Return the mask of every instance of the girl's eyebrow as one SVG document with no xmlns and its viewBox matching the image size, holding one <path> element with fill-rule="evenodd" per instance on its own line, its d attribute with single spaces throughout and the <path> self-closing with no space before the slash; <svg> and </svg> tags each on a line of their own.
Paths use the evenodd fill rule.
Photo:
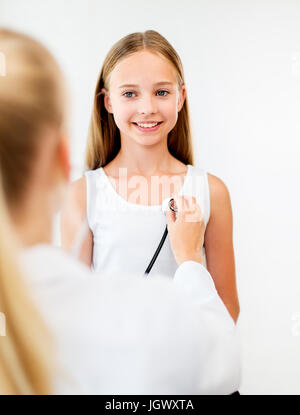
<svg viewBox="0 0 300 415">
<path fill-rule="evenodd" d="M 154 84 L 155 86 L 168 85 L 172 85 L 175 83 L 168 81 L 162 81 Z M 122 88 L 135 87 L 139 87 L 139 85 L 135 84 L 124 84 L 118 87 L 121 89 Z"/>
</svg>

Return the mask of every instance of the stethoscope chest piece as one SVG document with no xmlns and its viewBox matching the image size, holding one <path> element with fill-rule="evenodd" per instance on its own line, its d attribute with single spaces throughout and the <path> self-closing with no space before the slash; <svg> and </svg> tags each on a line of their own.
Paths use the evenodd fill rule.
<svg viewBox="0 0 300 415">
<path fill-rule="evenodd" d="M 165 199 L 162 204 L 162 209 L 163 213 L 164 213 L 169 210 L 171 210 L 176 213 L 178 210 L 175 201 L 172 197 Z"/>
<path fill-rule="evenodd" d="M 171 197 L 168 204 L 170 209 L 171 210 L 175 213 L 177 213 L 178 210 L 174 199 L 172 198 Z"/>
</svg>

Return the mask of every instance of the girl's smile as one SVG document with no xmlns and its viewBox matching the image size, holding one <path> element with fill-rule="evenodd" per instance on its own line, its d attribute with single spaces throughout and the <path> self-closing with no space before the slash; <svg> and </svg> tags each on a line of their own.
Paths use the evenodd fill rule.
<svg viewBox="0 0 300 415">
<path fill-rule="evenodd" d="M 133 122 L 133 123 L 138 130 L 147 133 L 157 131 L 162 123 L 162 121 L 157 121 L 159 122 L 153 121 L 145 121 L 143 122 Z"/>
</svg>

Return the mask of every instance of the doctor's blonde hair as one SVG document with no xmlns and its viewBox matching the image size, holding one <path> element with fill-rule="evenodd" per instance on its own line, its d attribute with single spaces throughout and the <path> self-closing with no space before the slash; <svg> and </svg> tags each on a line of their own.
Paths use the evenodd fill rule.
<svg viewBox="0 0 300 415">
<path fill-rule="evenodd" d="M 22 201 L 30 182 L 33 164 L 39 145 L 42 145 L 42 128 L 49 125 L 61 128 L 64 120 L 63 97 L 63 78 L 59 68 L 49 51 L 38 42 L 28 36 L 6 29 L 0 29 L 0 49 L 6 66 L 0 77 L 0 170 L 1 174 L 0 197 L 0 311 L 5 318 L 5 335 L 0 336 L 0 394 L 47 394 L 52 392 L 53 363 L 52 354 L 52 339 L 30 296 L 25 281 L 22 277 L 18 264 L 18 244 L 13 234 L 5 203 L 10 211 Z"/>
<path fill-rule="evenodd" d="M 116 157 L 120 149 L 121 143 L 119 130 L 115 122 L 112 114 L 108 113 L 104 105 L 102 88 L 109 90 L 109 75 L 121 59 L 141 50 L 148 50 L 156 53 L 167 59 L 173 66 L 176 70 L 179 89 L 185 84 L 182 64 L 180 58 L 173 47 L 162 35 L 157 32 L 149 29 L 148 31 L 129 34 L 118 41 L 109 51 L 105 59 L 98 79 L 94 96 L 94 101 L 87 142 L 85 163 L 87 168 L 93 170 L 100 167 L 103 167 Z M 187 97 L 182 108 L 178 115 L 178 119 L 176 124 L 172 131 L 168 134 L 168 148 L 171 154 L 176 158 L 186 164 L 194 164 L 192 142 Z"/>
</svg>

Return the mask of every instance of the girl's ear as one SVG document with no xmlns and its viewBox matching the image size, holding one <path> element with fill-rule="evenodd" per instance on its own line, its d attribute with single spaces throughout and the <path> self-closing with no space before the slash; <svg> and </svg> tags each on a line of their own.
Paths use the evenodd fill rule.
<svg viewBox="0 0 300 415">
<path fill-rule="evenodd" d="M 112 108 L 109 95 L 108 91 L 104 88 L 102 88 L 101 93 L 102 94 L 104 95 L 104 105 L 106 110 L 110 113 L 112 113 Z"/>
<path fill-rule="evenodd" d="M 178 107 L 178 112 L 180 112 L 183 106 L 186 96 L 186 89 L 184 85 L 181 88 L 180 93 L 179 91 Z"/>
</svg>

